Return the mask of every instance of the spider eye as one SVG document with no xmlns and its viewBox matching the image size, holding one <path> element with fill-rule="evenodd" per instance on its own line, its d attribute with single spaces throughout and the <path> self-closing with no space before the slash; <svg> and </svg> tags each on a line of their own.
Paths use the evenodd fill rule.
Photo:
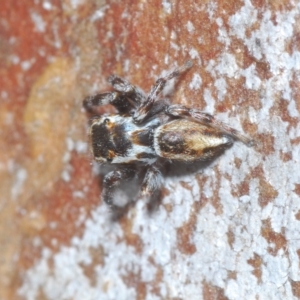
<svg viewBox="0 0 300 300">
<path fill-rule="evenodd" d="M 112 158 L 107 158 L 107 162 L 112 162 Z"/>
<path fill-rule="evenodd" d="M 104 120 L 104 124 L 107 124 L 111 121 L 107 118 L 105 119 Z"/>
</svg>

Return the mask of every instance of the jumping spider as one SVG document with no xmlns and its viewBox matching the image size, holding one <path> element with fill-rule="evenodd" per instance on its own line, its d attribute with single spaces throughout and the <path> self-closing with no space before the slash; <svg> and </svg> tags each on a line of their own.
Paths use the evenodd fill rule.
<svg viewBox="0 0 300 300">
<path fill-rule="evenodd" d="M 95 117 L 90 120 L 89 134 L 91 142 L 91 150 L 95 160 L 101 163 L 117 164 L 117 169 L 107 174 L 104 179 L 103 186 L 102 198 L 114 211 L 120 207 L 113 200 L 114 191 L 120 184 L 122 180 L 130 180 L 135 176 L 137 168 L 145 168 L 146 172 L 142 184 L 141 195 L 149 197 L 162 186 L 162 176 L 159 168 L 162 160 L 181 161 L 185 162 L 208 161 L 215 157 L 233 144 L 235 139 L 248 145 L 252 145 L 252 140 L 225 124 L 217 120 L 211 115 L 195 109 L 176 104 L 171 106 L 166 100 L 160 98 L 161 93 L 167 82 L 173 78 L 177 77 L 192 67 L 192 63 L 188 61 L 182 66 L 165 76 L 158 79 L 148 95 L 124 79 L 114 75 L 109 77 L 109 83 L 113 86 L 113 91 L 89 96 L 83 101 L 84 108 Z M 98 116 L 97 107 L 107 104 L 111 104 L 118 110 L 117 114 Z"/>
</svg>

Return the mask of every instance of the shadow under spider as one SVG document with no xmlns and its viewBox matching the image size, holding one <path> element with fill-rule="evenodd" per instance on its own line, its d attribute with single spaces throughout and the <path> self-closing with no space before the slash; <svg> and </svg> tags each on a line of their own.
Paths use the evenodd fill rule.
<svg viewBox="0 0 300 300">
<path fill-rule="evenodd" d="M 119 209 L 112 210 L 110 216 L 110 220 L 114 222 L 118 221 L 127 215 L 128 211 L 135 205 L 137 201 L 142 201 L 145 199 L 138 197 L 140 189 L 144 176 L 146 172 L 146 168 L 137 168 L 137 174 L 133 180 L 127 181 L 122 182 L 115 193 L 115 198 L 120 198 L 127 199 Z M 161 164 L 160 169 L 164 178 L 181 177 L 187 175 L 195 174 L 199 173 L 204 169 L 208 167 L 228 149 L 224 149 L 216 156 L 212 159 L 208 161 L 202 161 L 200 160 L 192 163 L 180 162 L 165 161 Z M 163 189 L 158 190 L 146 200 L 147 202 L 146 208 L 149 216 L 156 212 L 161 204 L 164 196 L 163 193 Z M 106 172 L 114 169 L 114 166 L 110 165 L 103 165 L 98 167 L 101 168 L 101 174 L 105 174 Z"/>
</svg>

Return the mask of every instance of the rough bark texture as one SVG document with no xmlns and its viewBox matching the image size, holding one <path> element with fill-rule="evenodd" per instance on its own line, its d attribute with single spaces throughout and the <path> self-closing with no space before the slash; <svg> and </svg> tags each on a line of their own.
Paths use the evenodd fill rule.
<svg viewBox="0 0 300 300">
<path fill-rule="evenodd" d="M 53 0 L 10 1 L 1 2 L 0 17 L 0 241 L 1 248 L 0 271 L 0 299 L 205 299 L 298 299 L 300 295 L 300 169 L 299 165 L 300 149 L 300 1 L 229 0 L 225 1 L 155 1 Z M 115 223 L 110 220 L 107 207 L 100 202 L 101 180 L 91 166 L 86 134 L 87 119 L 81 108 L 83 98 L 92 93 L 110 89 L 105 79 L 112 73 L 122 76 L 147 91 L 159 76 L 188 60 L 193 58 L 194 66 L 177 84 L 171 101 L 204 110 L 254 138 L 258 145 L 250 149 L 239 142 L 205 169 L 180 168 L 167 172 L 160 205 L 150 214 L 145 203 L 139 200 L 125 217 Z M 111 107 L 104 107 L 101 112 L 113 111 Z"/>
</svg>

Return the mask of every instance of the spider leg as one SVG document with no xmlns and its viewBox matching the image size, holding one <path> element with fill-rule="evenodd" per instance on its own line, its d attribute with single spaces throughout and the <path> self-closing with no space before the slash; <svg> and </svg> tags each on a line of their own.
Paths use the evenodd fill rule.
<svg viewBox="0 0 300 300">
<path fill-rule="evenodd" d="M 129 180 L 133 178 L 135 174 L 135 168 L 132 166 L 123 166 L 107 174 L 104 179 L 103 184 L 104 185 L 101 197 L 104 202 L 110 207 L 110 209 L 115 211 L 120 209 L 120 207 L 113 202 L 113 195 L 115 190 L 120 184 L 122 180 Z"/>
<path fill-rule="evenodd" d="M 151 90 L 146 100 L 135 112 L 133 116 L 133 118 L 136 123 L 140 123 L 142 122 L 147 118 L 150 111 L 154 103 L 157 101 L 160 94 L 168 81 L 174 78 L 179 76 L 193 66 L 191 61 L 187 61 L 184 65 L 175 69 L 175 70 L 164 77 L 159 78 L 151 89 Z"/>
<path fill-rule="evenodd" d="M 130 112 L 134 108 L 140 105 L 146 98 L 142 91 L 128 82 L 126 80 L 114 75 L 111 75 L 108 80 L 113 87 L 115 91 L 97 94 L 86 97 L 83 101 L 83 106 L 89 113 L 97 115 L 97 107 L 109 104 L 113 105 L 121 114 L 125 114 Z"/>
<path fill-rule="evenodd" d="M 140 105 L 144 102 L 146 101 L 146 96 L 145 96 L 143 91 L 137 87 L 131 84 L 126 80 L 120 77 L 115 75 L 111 75 L 108 80 L 109 82 L 113 87 L 115 91 L 119 92 L 123 95 L 121 96 L 129 97 L 134 103 L 135 104 L 139 106 Z"/>
<path fill-rule="evenodd" d="M 195 121 L 209 126 L 219 130 L 232 137 L 236 140 L 238 140 L 242 142 L 248 146 L 254 146 L 254 141 L 228 125 L 218 120 L 211 115 L 207 113 L 201 111 L 197 109 L 189 108 L 182 105 L 169 105 L 165 110 L 165 114 L 175 117 L 186 117 L 190 118 Z"/>
<path fill-rule="evenodd" d="M 142 185 L 141 194 L 142 196 L 151 197 L 154 193 L 156 191 L 160 189 L 162 185 L 162 175 L 159 169 L 154 165 L 150 165 L 148 168 L 143 181 Z"/>
<path fill-rule="evenodd" d="M 86 97 L 83 101 L 83 106 L 87 112 L 95 114 L 97 114 L 97 112 L 96 107 L 105 105 L 110 104 L 114 104 L 114 100 L 115 102 L 119 97 L 120 96 L 118 92 L 108 92 L 106 93 L 102 93 L 93 95 Z"/>
</svg>

